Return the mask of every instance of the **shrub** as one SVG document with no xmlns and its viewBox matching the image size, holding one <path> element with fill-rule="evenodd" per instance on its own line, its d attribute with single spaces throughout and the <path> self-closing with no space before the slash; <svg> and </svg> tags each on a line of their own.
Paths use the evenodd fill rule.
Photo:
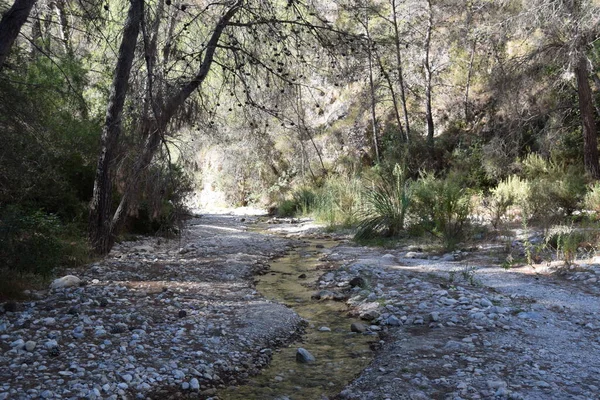
<svg viewBox="0 0 600 400">
<path fill-rule="evenodd" d="M 316 201 L 316 194 L 310 189 L 305 187 L 297 190 L 293 192 L 292 196 L 294 201 L 296 205 L 297 210 L 296 211 L 302 214 L 309 214 L 313 209 L 315 205 Z"/>
<path fill-rule="evenodd" d="M 491 214 L 492 225 L 497 228 L 499 223 L 506 215 L 510 207 L 518 204 L 522 205 L 529 195 L 529 182 L 526 181 L 515 175 L 511 175 L 506 179 L 500 182 L 496 188 L 492 189 L 491 193 L 487 200 L 487 206 Z"/>
<path fill-rule="evenodd" d="M 364 204 L 363 193 L 363 186 L 359 178 L 353 177 L 336 176 L 328 178 L 319 189 L 316 194 L 313 214 L 316 219 L 325 223 L 329 226 L 339 226 L 348 227 L 352 226 L 358 222 Z"/>
<path fill-rule="evenodd" d="M 528 218 L 547 221 L 555 217 L 567 216 L 580 209 L 586 191 L 585 176 L 581 169 L 574 166 L 564 167 L 550 160 L 546 160 L 535 154 L 530 154 L 523 162 L 525 176 L 529 182 L 529 193 L 522 206 Z"/>
<path fill-rule="evenodd" d="M 50 275 L 53 269 L 59 266 L 76 265 L 87 258 L 87 247 L 83 240 L 77 241 L 69 237 L 69 229 L 63 226 L 57 217 L 52 214 L 48 214 L 38 210 L 32 211 L 25 210 L 17 206 L 9 206 L 0 211 L 0 257 L 3 261 L 3 267 L 18 273 L 32 273 L 44 276 Z"/>
<path fill-rule="evenodd" d="M 584 200 L 585 208 L 595 214 L 597 219 L 600 215 L 600 182 L 597 182 L 590 186 L 588 191 L 585 196 Z"/>
<path fill-rule="evenodd" d="M 141 200 L 136 210 L 128 217 L 127 228 L 131 233 L 144 234 L 156 234 L 168 236 L 179 232 L 182 217 L 185 213 L 185 198 L 194 190 L 190 178 L 179 165 L 170 164 L 166 165 L 155 164 L 147 171 L 141 193 Z"/>
<path fill-rule="evenodd" d="M 432 174 L 427 174 L 411 186 L 412 193 L 414 201 L 410 213 L 419 227 L 443 239 L 447 248 L 453 248 L 463 237 L 471 209 L 470 194 L 458 184 L 452 175 L 444 179 L 437 179 Z"/>
<path fill-rule="evenodd" d="M 570 226 L 556 226 L 551 228 L 545 240 L 546 246 L 556 251 L 557 257 L 563 260 L 568 265 L 572 264 L 575 260 L 579 249 L 583 246 L 590 242 L 595 242 L 594 233 L 583 230 L 577 230 Z"/>
<path fill-rule="evenodd" d="M 371 189 L 366 189 L 366 193 L 365 197 L 367 204 L 362 220 L 359 224 L 355 238 L 360 240 L 374 237 L 375 236 L 394 236 L 400 233 L 404 228 L 405 217 L 410 203 L 410 187 L 404 171 L 396 164 L 393 173 L 393 177 L 391 182 L 385 180 L 374 185 Z"/>
<path fill-rule="evenodd" d="M 293 200 L 285 200 L 281 201 L 277 208 L 277 216 L 280 217 L 286 218 L 287 217 L 291 217 L 295 216 L 298 210 L 298 204 Z"/>
</svg>

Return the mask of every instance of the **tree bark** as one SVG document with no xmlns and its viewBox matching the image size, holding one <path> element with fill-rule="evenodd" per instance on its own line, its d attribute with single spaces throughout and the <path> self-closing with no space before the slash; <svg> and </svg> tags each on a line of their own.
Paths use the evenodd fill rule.
<svg viewBox="0 0 600 400">
<path fill-rule="evenodd" d="M 23 25 L 26 21 L 32 8 L 37 0 L 15 0 L 13 6 L 4 14 L 0 23 L 0 70 L 2 68 L 11 48 Z"/>
<path fill-rule="evenodd" d="M 392 98 L 394 114 L 397 123 L 399 128 L 400 134 L 408 143 L 408 138 L 405 134 L 398 107 L 397 95 L 391 78 L 388 72 L 384 68 L 384 66 L 380 56 L 376 54 L 375 55 L 383 77 L 387 83 Z"/>
<path fill-rule="evenodd" d="M 146 139 L 143 148 L 135 162 L 126 184 L 124 192 L 119 205 L 113 216 L 110 226 L 111 236 L 120 229 L 130 208 L 134 206 L 137 200 L 139 179 L 144 170 L 149 166 L 156 152 L 159 148 L 171 120 L 179 108 L 182 107 L 191 94 L 203 83 L 212 65 L 216 49 L 223 32 L 233 17 L 242 7 L 244 0 L 237 0 L 219 20 L 214 28 L 201 64 L 194 78 L 180 88 L 178 92 L 165 102 L 158 116 L 147 122 L 141 123 L 145 131 L 143 135 Z"/>
<path fill-rule="evenodd" d="M 397 67 L 398 79 L 400 87 L 400 94 L 404 117 L 406 130 L 406 138 L 407 144 L 410 140 L 410 127 L 407 108 L 403 70 L 401 49 L 400 48 L 400 37 L 398 23 L 397 19 L 396 4 L 396 0 L 392 0 L 392 10 L 394 30 L 395 47 L 396 51 Z"/>
<path fill-rule="evenodd" d="M 469 64 L 468 66 L 467 77 L 464 96 L 464 114 L 465 120 L 468 124 L 471 120 L 471 114 L 469 106 L 469 95 L 472 77 L 474 61 L 475 52 L 477 43 L 475 39 L 473 39 L 471 46 Z"/>
<path fill-rule="evenodd" d="M 368 21 L 368 16 L 365 15 L 365 24 L 364 24 L 368 41 L 368 54 L 369 84 L 370 93 L 371 101 L 371 113 L 373 137 L 373 142 L 375 153 L 377 163 L 380 163 L 380 159 L 378 137 L 376 115 L 375 104 L 376 104 L 373 72 L 372 59 L 372 46 L 373 46 L 370 35 Z"/>
<path fill-rule="evenodd" d="M 594 112 L 592 96 L 589 81 L 588 63 L 587 58 L 584 54 L 581 54 L 574 69 L 577 81 L 578 97 L 583 130 L 584 146 L 584 163 L 586 172 L 593 178 L 597 180 L 600 179 L 600 170 L 597 134 L 597 130 L 594 118 Z"/>
<path fill-rule="evenodd" d="M 122 114 L 132 65 L 134 58 L 143 12 L 144 0 L 130 0 L 130 4 L 120 47 L 109 99 L 101 141 L 102 148 L 97 167 L 92 201 L 90 206 L 89 229 L 89 240 L 95 252 L 100 255 L 108 254 L 114 242 L 113 231 L 111 224 L 112 183 L 114 162 L 122 126 Z"/>
<path fill-rule="evenodd" d="M 426 110 L 427 134 L 427 141 L 431 157 L 434 153 L 434 125 L 432 113 L 432 73 L 430 61 L 430 57 L 431 39 L 433 27 L 433 12 L 431 2 L 431 0 L 427 0 L 428 9 L 426 33 L 424 48 L 425 52 L 424 63 L 425 84 Z"/>
</svg>

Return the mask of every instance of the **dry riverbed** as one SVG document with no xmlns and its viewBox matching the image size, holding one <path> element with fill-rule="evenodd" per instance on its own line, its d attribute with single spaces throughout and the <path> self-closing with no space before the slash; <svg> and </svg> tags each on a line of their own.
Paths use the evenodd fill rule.
<svg viewBox="0 0 600 400">
<path fill-rule="evenodd" d="M 269 270 L 269 260 L 301 247 L 305 238 L 324 238 L 307 224 L 270 224 L 271 236 L 248 230 L 253 218 L 208 215 L 192 220 L 181 241 L 148 240 L 120 244 L 106 259 L 82 270 L 66 271 L 83 279 L 79 286 L 31 293 L 31 300 L 0 308 L 0 400 L 38 398 L 209 398 L 237 391 L 232 386 L 242 383 L 266 365 L 278 348 L 288 346 L 302 334 L 323 329 L 299 317 L 291 308 L 266 299 L 255 289 L 256 276 Z M 600 306 L 596 276 L 600 269 L 591 259 L 572 269 L 541 268 L 501 269 L 493 246 L 484 246 L 441 256 L 406 247 L 392 250 L 354 246 L 340 240 L 335 247 L 319 246 L 322 274 L 316 282 L 306 283 L 306 290 L 315 295 L 314 301 L 348 303 L 348 336 L 367 337 L 375 349 L 373 361 L 335 397 L 350 399 L 596 399 L 600 390 Z M 274 394 L 273 399 L 321 399 L 297 387 L 293 391 Z M 288 370 L 271 374 L 284 380 Z"/>
</svg>

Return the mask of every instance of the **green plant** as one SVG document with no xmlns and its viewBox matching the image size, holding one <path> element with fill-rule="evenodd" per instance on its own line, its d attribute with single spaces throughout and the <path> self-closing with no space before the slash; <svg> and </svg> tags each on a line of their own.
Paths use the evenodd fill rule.
<svg viewBox="0 0 600 400">
<path fill-rule="evenodd" d="M 56 267 L 74 266 L 85 261 L 88 256 L 88 249 L 84 241 L 72 233 L 73 227 L 65 227 L 60 221 L 56 215 L 45 213 L 39 210 L 26 210 L 16 206 L 8 206 L 0 211 L 0 257 L 3 261 L 2 267 L 19 274 L 30 273 L 43 276 L 49 276 Z"/>
<path fill-rule="evenodd" d="M 316 193 L 313 214 L 316 220 L 326 223 L 330 227 L 338 226 L 345 227 L 350 227 L 356 224 L 363 209 L 365 201 L 363 197 L 364 190 L 361 180 L 357 177 L 333 176 L 327 178 L 323 184 Z"/>
<path fill-rule="evenodd" d="M 355 237 L 357 239 L 364 239 L 376 236 L 394 236 L 400 233 L 404 229 L 405 217 L 410 203 L 411 189 L 404 170 L 400 166 L 396 164 L 393 173 L 393 181 L 389 182 L 385 180 L 366 190 L 366 196 L 367 206 Z"/>
<path fill-rule="evenodd" d="M 312 189 L 304 187 L 294 191 L 292 195 L 293 200 L 296 204 L 297 211 L 305 215 L 310 213 L 313 209 L 315 205 L 316 199 L 316 195 Z"/>
<path fill-rule="evenodd" d="M 411 216 L 419 227 L 443 239 L 447 249 L 453 249 L 464 236 L 470 212 L 472 208 L 469 191 L 459 185 L 452 175 L 442 179 L 435 178 L 432 174 L 424 174 L 421 179 L 411 185 L 412 192 L 414 201 L 410 211 Z"/>
<path fill-rule="evenodd" d="M 516 175 L 512 175 L 499 183 L 497 187 L 492 190 L 487 200 L 487 207 L 490 211 L 492 224 L 494 228 L 498 228 L 499 223 L 506 215 L 510 207 L 516 204 L 522 204 L 527 197 L 529 192 L 529 183 Z"/>
<path fill-rule="evenodd" d="M 574 166 L 565 167 L 551 160 L 547 160 L 536 154 L 531 154 L 523 160 L 524 174 L 527 180 L 529 187 L 527 196 L 521 204 L 526 218 L 538 220 L 547 225 L 554 219 L 570 215 L 580 208 L 586 192 L 585 176 L 581 168 Z"/>
<path fill-rule="evenodd" d="M 277 208 L 277 216 L 280 217 L 284 218 L 293 217 L 295 216 L 298 209 L 298 207 L 297 203 L 293 200 L 284 200 L 279 203 L 279 204 Z"/>
<path fill-rule="evenodd" d="M 590 185 L 584 199 L 585 208 L 593 213 L 596 219 L 600 218 L 600 182 L 595 182 L 594 184 Z"/>
<path fill-rule="evenodd" d="M 556 251 L 556 256 L 564 261 L 566 265 L 570 265 L 577 259 L 578 250 L 588 243 L 596 241 L 592 236 L 592 231 L 582 230 L 576 229 L 572 226 L 555 226 L 551 228 L 546 236 L 545 243 L 547 247 Z"/>
</svg>

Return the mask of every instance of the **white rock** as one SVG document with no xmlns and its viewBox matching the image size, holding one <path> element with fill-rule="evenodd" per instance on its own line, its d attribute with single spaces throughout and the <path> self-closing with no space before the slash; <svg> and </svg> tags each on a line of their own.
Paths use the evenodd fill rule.
<svg viewBox="0 0 600 400">
<path fill-rule="evenodd" d="M 154 252 L 154 248 L 152 246 L 146 245 L 139 245 L 141 246 L 136 246 L 132 248 L 133 251 L 142 252 Z"/>
<path fill-rule="evenodd" d="M 194 378 L 193 377 L 190 381 L 190 389 L 193 390 L 199 390 L 200 388 L 199 382 L 198 379 Z"/>
<path fill-rule="evenodd" d="M 56 289 L 70 287 L 77 286 L 81 283 L 81 279 L 73 275 L 67 275 L 63 277 L 55 280 L 54 280 L 50 286 L 51 289 Z"/>
</svg>

